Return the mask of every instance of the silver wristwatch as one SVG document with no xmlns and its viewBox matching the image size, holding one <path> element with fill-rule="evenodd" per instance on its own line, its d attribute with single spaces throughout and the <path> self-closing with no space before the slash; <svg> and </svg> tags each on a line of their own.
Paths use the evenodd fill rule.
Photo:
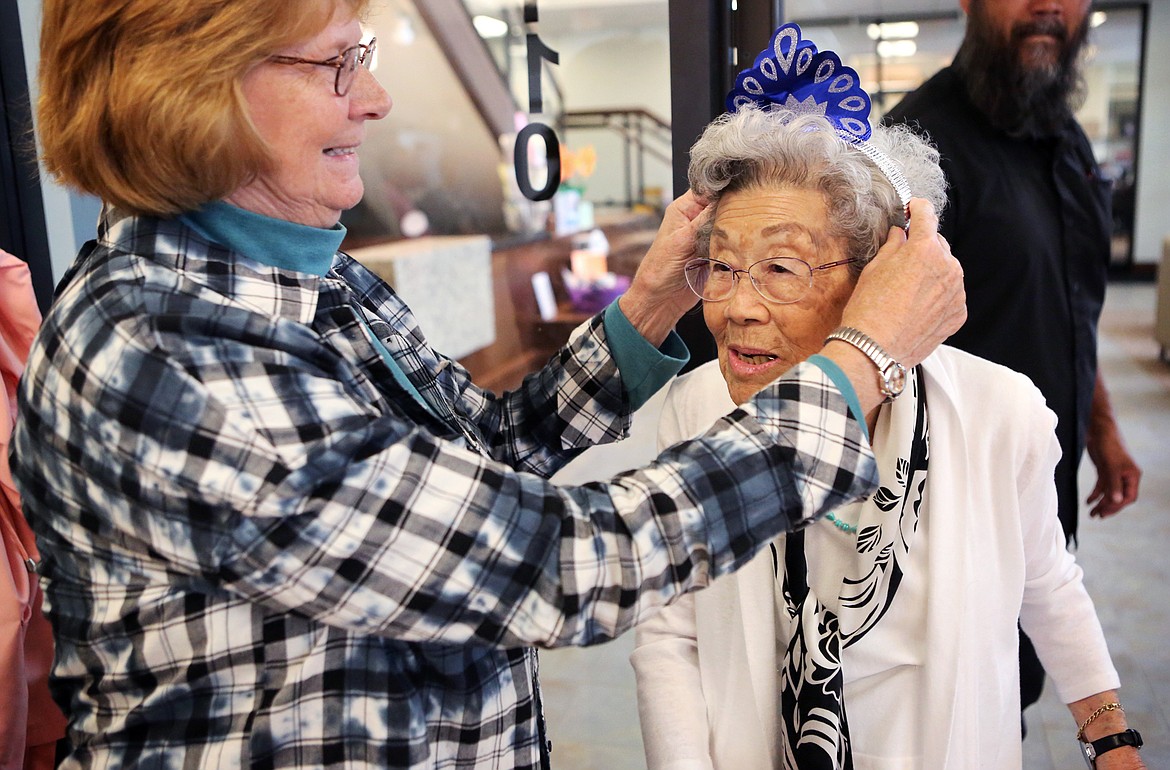
<svg viewBox="0 0 1170 770">
<path fill-rule="evenodd" d="M 877 367 L 879 375 L 879 389 L 889 402 L 897 397 L 904 390 L 906 379 L 906 369 L 890 356 L 882 347 L 866 334 L 852 327 L 842 326 L 830 333 L 824 343 L 836 339 L 849 343 L 866 355 Z"/>
</svg>

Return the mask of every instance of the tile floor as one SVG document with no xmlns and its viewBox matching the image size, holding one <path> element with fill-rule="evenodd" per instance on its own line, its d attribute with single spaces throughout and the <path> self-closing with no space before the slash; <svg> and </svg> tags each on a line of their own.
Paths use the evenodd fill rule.
<svg viewBox="0 0 1170 770">
<path fill-rule="evenodd" d="M 1147 745 L 1142 754 L 1150 770 L 1170 769 L 1170 564 L 1165 551 L 1170 541 L 1170 365 L 1158 362 L 1158 346 L 1153 342 L 1154 288 L 1151 284 L 1115 284 L 1110 286 L 1101 325 L 1100 362 L 1126 442 L 1144 471 L 1139 502 L 1117 517 L 1105 522 L 1083 518 L 1079 557 L 1123 683 L 1121 693 L 1131 724 L 1142 731 Z M 627 659 L 632 646 L 632 634 L 595 648 L 542 652 L 541 673 L 552 740 L 554 770 L 634 770 L 645 767 L 639 731 L 632 674 Z M 1084 767 L 1073 738 L 1075 728 L 1068 713 L 1049 686 L 1040 702 L 1028 710 L 1029 735 L 1024 744 L 1024 767 L 1028 770 L 1067 770 Z M 652 401 L 635 420 L 634 435 L 624 447 L 581 457 L 556 478 L 570 483 L 600 477 L 641 462 L 652 454 L 656 401 Z M 1082 468 L 1082 489 L 1092 489 L 1093 469 L 1087 462 Z"/>
</svg>

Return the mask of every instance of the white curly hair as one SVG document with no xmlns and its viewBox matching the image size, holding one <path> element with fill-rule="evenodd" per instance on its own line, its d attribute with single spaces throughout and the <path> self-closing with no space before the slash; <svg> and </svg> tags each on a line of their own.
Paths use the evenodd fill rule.
<svg viewBox="0 0 1170 770">
<path fill-rule="evenodd" d="M 889 228 L 903 224 L 902 205 L 891 183 L 870 159 L 840 137 L 826 117 L 815 115 L 797 115 L 782 108 L 764 109 L 749 105 L 714 120 L 691 149 L 688 174 L 691 190 L 715 204 L 724 193 L 749 188 L 783 186 L 821 191 L 827 204 L 831 234 L 844 240 L 848 257 L 863 260 L 851 267 L 858 272 L 887 239 Z M 904 126 L 875 126 L 868 142 L 899 164 L 914 197 L 928 198 L 940 216 L 946 203 L 946 184 L 936 148 Z M 707 254 L 713 219 L 698 234 L 700 253 Z"/>
</svg>

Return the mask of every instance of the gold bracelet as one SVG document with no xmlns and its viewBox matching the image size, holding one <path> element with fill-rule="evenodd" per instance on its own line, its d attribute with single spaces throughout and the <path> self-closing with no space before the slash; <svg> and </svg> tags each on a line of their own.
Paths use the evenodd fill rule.
<svg viewBox="0 0 1170 770">
<path fill-rule="evenodd" d="M 1095 710 L 1081 725 L 1076 735 L 1077 741 L 1083 741 L 1084 731 L 1093 721 L 1103 714 L 1109 711 L 1120 710 L 1124 714 L 1124 710 L 1120 703 L 1116 702 L 1112 702 L 1103 705 Z"/>
</svg>

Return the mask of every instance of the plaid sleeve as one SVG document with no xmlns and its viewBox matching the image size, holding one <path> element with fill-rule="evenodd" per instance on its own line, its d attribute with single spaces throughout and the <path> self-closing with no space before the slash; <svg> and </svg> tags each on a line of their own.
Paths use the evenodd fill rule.
<svg viewBox="0 0 1170 770">
<path fill-rule="evenodd" d="M 483 431 L 496 458 L 517 469 L 548 478 L 585 447 L 619 440 L 627 436 L 632 410 L 618 367 L 607 342 L 603 317 L 599 314 L 577 328 L 568 341 L 543 368 L 527 376 L 515 391 L 498 396 L 479 389 L 461 367 L 450 367 L 448 371 L 457 402 Z"/>
<path fill-rule="evenodd" d="M 232 529 L 230 550 L 219 565 L 231 588 L 255 600 L 358 631 L 417 641 L 464 642 L 478 640 L 506 646 L 585 644 L 617 636 L 653 609 L 690 587 L 700 574 L 720 575 L 743 563 L 776 534 L 808 522 L 815 513 L 867 492 L 874 481 L 872 459 L 841 397 L 818 370 L 807 368 L 701 438 L 680 446 L 651 467 L 602 484 L 564 490 L 388 419 L 352 420 L 336 439 L 319 443 L 294 467 L 275 462 L 258 494 L 235 505 L 243 512 Z M 316 402 L 325 401 L 328 385 L 317 391 Z"/>
<path fill-rule="evenodd" d="M 33 497 L 68 513 L 69 538 L 134 574 L 164 571 L 202 585 L 208 581 L 258 604 L 355 631 L 411 641 L 482 642 L 504 646 L 583 644 L 616 636 L 693 583 L 701 573 L 721 574 L 742 563 L 774 535 L 808 521 L 816 512 L 868 492 L 874 481 L 873 460 L 842 398 L 817 368 L 804 366 L 697 440 L 675 447 L 652 466 L 605 483 L 565 490 L 434 437 L 393 414 L 379 413 L 339 372 L 336 356 L 304 335 L 303 328 L 230 307 L 191 306 L 185 297 L 168 297 L 146 326 L 139 320 L 111 325 L 84 306 L 55 326 L 24 387 L 23 455 L 37 457 L 21 474 Z M 580 405 L 594 397 L 620 397 L 589 371 L 612 365 L 593 325 L 584 328 L 566 355 L 579 357 L 580 382 L 557 390 Z M 604 429 L 607 419 L 574 407 L 563 433 L 583 437 Z"/>
</svg>

